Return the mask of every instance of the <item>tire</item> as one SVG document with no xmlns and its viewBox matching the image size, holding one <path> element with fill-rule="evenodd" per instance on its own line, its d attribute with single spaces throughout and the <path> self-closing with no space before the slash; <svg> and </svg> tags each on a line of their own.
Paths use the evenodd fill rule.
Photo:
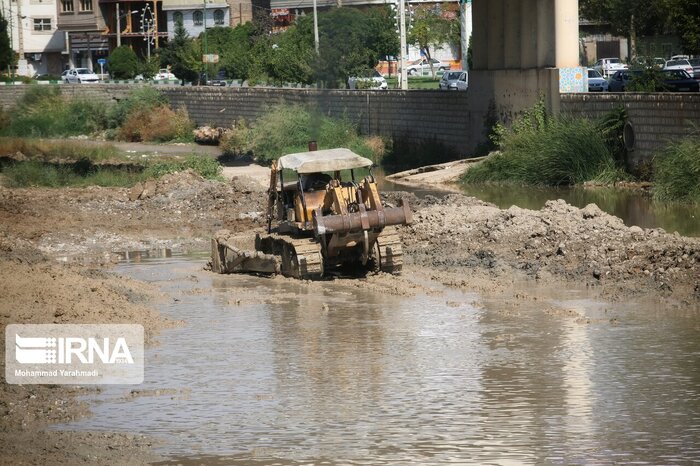
<svg viewBox="0 0 700 466">
<path fill-rule="evenodd" d="M 411 76 L 415 75 L 417 71 L 414 69 L 410 69 L 412 70 L 408 70 L 407 73 L 410 77 Z"/>
</svg>

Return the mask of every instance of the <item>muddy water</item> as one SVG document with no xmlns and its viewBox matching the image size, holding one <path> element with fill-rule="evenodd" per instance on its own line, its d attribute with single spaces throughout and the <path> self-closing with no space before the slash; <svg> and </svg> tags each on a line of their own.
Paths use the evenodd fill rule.
<svg viewBox="0 0 700 466">
<path fill-rule="evenodd" d="M 657 202 L 647 193 L 630 190 L 606 188 L 563 187 L 559 188 L 547 187 L 504 186 L 492 185 L 472 185 L 464 184 L 460 186 L 463 193 L 494 204 L 501 208 L 506 209 L 514 205 L 523 208 L 538 210 L 542 208 L 547 201 L 561 199 L 581 209 L 592 202 L 604 211 L 621 218 L 628 227 L 634 225 L 644 228 L 663 228 L 670 233 L 677 232 L 685 236 L 700 236 L 700 205 L 691 205 Z M 426 195 L 444 195 L 444 191 L 438 191 L 424 188 L 395 184 L 385 180 L 381 171 L 377 176 L 384 191 L 410 191 L 419 196 Z"/>
<path fill-rule="evenodd" d="M 230 464 L 272 463 L 437 464 L 562 464 L 621 463 L 687 464 L 700 459 L 700 325 L 696 315 L 676 310 L 597 302 L 583 291 L 562 290 L 557 297 L 520 300 L 477 296 L 438 288 L 411 296 L 395 296 L 375 291 L 362 281 L 341 280 L 310 284 L 290 280 L 239 276 L 217 276 L 201 271 L 203 259 L 175 257 L 121 265 L 118 272 L 158 284 L 170 297 L 160 310 L 170 317 L 186 321 L 184 326 L 161 333 L 161 344 L 147 352 L 146 381 L 141 387 L 110 386 L 89 398 L 94 416 L 59 428 L 130 431 L 155 436 L 162 441 L 157 451 L 178 461 Z"/>
</svg>

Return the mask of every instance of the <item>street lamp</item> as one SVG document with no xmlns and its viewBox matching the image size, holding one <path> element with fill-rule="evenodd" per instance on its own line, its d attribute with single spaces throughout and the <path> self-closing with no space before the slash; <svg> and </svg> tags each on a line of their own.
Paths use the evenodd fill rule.
<svg viewBox="0 0 700 466">
<path fill-rule="evenodd" d="M 147 43 L 147 57 L 150 61 L 151 53 L 151 45 L 153 40 L 155 19 L 153 12 L 150 7 L 150 4 L 146 4 L 146 6 L 142 9 L 141 22 L 141 29 L 145 36 L 144 39 Z"/>
<path fill-rule="evenodd" d="M 117 1 L 116 6 L 116 17 L 117 37 L 116 35 L 117 43 L 117 47 L 121 47 L 121 18 L 124 17 L 132 15 L 130 14 L 135 14 L 139 12 L 139 10 L 132 10 L 124 13 L 120 13 L 119 7 L 119 3 Z"/>
</svg>

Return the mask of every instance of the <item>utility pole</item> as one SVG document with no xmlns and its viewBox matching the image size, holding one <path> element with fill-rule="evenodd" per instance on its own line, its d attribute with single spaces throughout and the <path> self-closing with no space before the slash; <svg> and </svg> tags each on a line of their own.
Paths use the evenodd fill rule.
<svg viewBox="0 0 700 466">
<path fill-rule="evenodd" d="M 472 32 L 472 0 L 460 0 L 461 43 L 461 56 L 462 70 L 466 71 L 469 69 L 468 62 L 468 54 L 469 42 Z"/>
<path fill-rule="evenodd" d="M 406 64 L 407 62 L 407 47 L 406 24 L 405 16 L 406 12 L 406 6 L 405 4 L 406 0 L 399 0 L 399 18 L 400 40 L 400 66 L 401 70 L 400 77 L 400 90 L 408 90 L 408 84 Z"/>
<path fill-rule="evenodd" d="M 317 0 L 313 0 L 313 13 L 314 29 L 315 51 L 318 56 L 319 53 L 319 36 L 318 31 L 317 8 Z"/>
<path fill-rule="evenodd" d="M 117 47 L 121 47 L 121 17 L 120 10 L 119 6 L 121 5 L 117 1 L 116 6 L 116 43 Z"/>
<path fill-rule="evenodd" d="M 205 67 L 205 85 L 210 78 L 209 75 L 209 60 L 208 53 L 207 30 L 207 0 L 203 0 L 203 29 L 204 27 L 203 35 L 204 49 L 205 61 L 204 59 Z"/>
</svg>

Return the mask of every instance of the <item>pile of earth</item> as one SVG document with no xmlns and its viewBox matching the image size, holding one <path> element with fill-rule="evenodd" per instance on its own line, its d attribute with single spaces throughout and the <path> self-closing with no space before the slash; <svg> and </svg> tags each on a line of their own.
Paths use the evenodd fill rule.
<svg viewBox="0 0 700 466">
<path fill-rule="evenodd" d="M 700 302 L 700 239 L 665 233 L 663 229 L 645 229 L 625 226 L 621 219 L 605 213 L 592 203 L 581 210 L 561 200 L 549 201 L 539 212 L 513 207 L 503 210 L 494 205 L 464 195 L 449 195 L 441 198 L 427 197 L 421 200 L 414 197 L 411 201 L 415 211 L 413 224 L 401 229 L 407 255 L 415 264 L 440 269 L 486 272 L 495 278 L 518 271 L 537 279 L 559 278 L 593 286 L 605 286 L 612 297 L 644 293 L 676 298 L 686 302 Z"/>
</svg>

